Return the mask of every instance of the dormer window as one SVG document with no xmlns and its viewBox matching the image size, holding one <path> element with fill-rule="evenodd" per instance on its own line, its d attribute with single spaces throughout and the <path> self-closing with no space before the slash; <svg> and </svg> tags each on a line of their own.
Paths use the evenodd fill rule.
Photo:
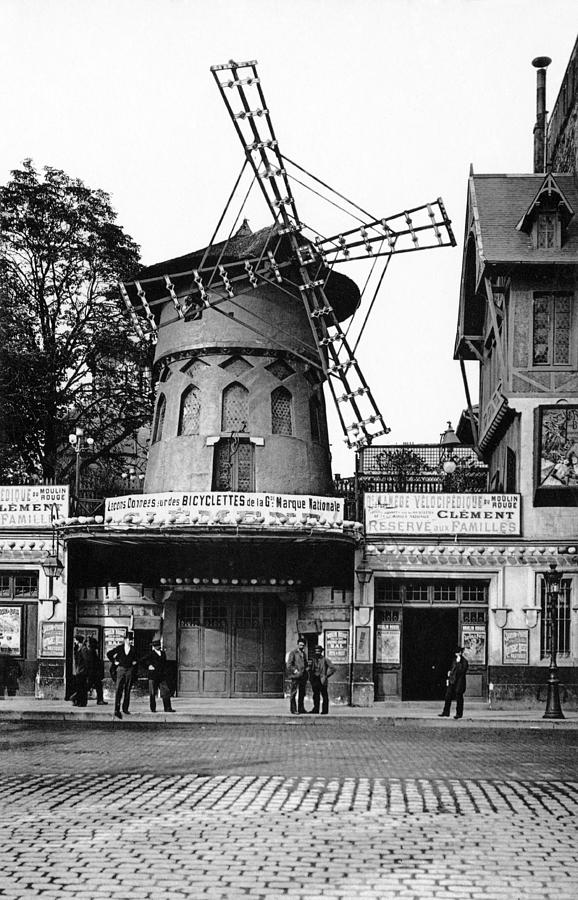
<svg viewBox="0 0 578 900">
<path fill-rule="evenodd" d="M 538 213 L 536 224 L 536 247 L 539 249 L 554 249 L 559 245 L 556 239 L 557 233 L 557 217 L 555 212 Z"/>
<path fill-rule="evenodd" d="M 532 236 L 533 247 L 537 250 L 553 250 L 560 249 L 564 243 L 565 231 L 570 221 L 574 217 L 574 212 L 552 174 L 547 174 L 537 193 L 517 225 L 517 230 L 524 232 Z"/>
</svg>

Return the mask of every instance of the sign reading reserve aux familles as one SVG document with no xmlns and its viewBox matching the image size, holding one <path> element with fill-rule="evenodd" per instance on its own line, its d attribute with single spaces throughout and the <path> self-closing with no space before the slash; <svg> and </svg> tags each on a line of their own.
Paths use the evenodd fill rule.
<svg viewBox="0 0 578 900">
<path fill-rule="evenodd" d="M 308 495 L 287 495 L 267 493 L 216 492 L 164 492 L 129 495 L 107 499 L 105 506 L 105 525 L 141 525 L 152 524 L 195 525 L 257 525 L 275 527 L 307 524 L 313 526 L 342 528 L 344 515 L 344 499 Z"/>
<path fill-rule="evenodd" d="M 401 534 L 410 536 L 427 535 L 490 535 L 503 536 L 520 534 L 520 494 L 447 493 L 437 494 L 413 493 L 366 493 L 364 502 L 366 530 L 369 535 Z"/>
<path fill-rule="evenodd" d="M 0 527 L 25 527 L 50 525 L 52 521 L 69 516 L 69 487 L 60 485 L 12 485 L 4 486 L 0 485 Z"/>
</svg>

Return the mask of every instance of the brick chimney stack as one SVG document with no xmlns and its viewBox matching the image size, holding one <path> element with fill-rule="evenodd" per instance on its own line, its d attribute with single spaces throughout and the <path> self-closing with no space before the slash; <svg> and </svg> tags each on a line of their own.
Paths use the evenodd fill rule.
<svg viewBox="0 0 578 900">
<path fill-rule="evenodd" d="M 546 118 L 546 69 L 552 61 L 548 56 L 536 57 L 531 63 L 537 70 L 537 117 L 533 132 L 534 138 L 534 173 L 542 173 L 547 171 L 547 165 Z"/>
</svg>

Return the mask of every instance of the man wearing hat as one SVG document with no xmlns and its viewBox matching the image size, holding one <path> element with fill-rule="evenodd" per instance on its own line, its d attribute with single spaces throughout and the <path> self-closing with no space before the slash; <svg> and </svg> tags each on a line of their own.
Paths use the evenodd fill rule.
<svg viewBox="0 0 578 900">
<path fill-rule="evenodd" d="M 291 714 L 303 714 L 306 712 L 304 705 L 309 665 L 305 641 L 303 637 L 299 635 L 297 648 L 290 651 L 287 660 L 287 669 L 290 681 L 290 710 Z"/>
<path fill-rule="evenodd" d="M 165 651 L 161 649 L 161 643 L 160 639 L 153 639 L 151 652 L 141 660 L 141 664 L 147 671 L 149 690 L 149 694 L 150 708 L 151 712 L 156 712 L 156 698 L 157 690 L 159 691 L 163 706 L 165 712 L 175 712 L 171 705 L 171 692 L 167 680 L 167 661 Z"/>
<path fill-rule="evenodd" d="M 114 715 L 117 719 L 122 719 L 121 708 L 122 701 L 122 713 L 129 716 L 130 695 L 133 679 L 136 678 L 138 661 L 134 647 L 134 632 L 126 632 L 124 642 L 106 653 L 108 658 L 117 668 L 116 673 L 115 710 Z"/>
<path fill-rule="evenodd" d="M 335 673 L 335 668 L 331 662 L 324 656 L 324 650 L 322 646 L 316 646 L 314 652 L 314 657 L 310 664 L 309 674 L 313 695 L 313 708 L 310 713 L 320 713 L 320 698 L 322 702 L 321 709 L 321 714 L 327 715 L 329 708 L 328 685 L 328 679 Z"/>
<path fill-rule="evenodd" d="M 445 701 L 443 710 L 438 717 L 449 717 L 452 699 L 456 701 L 456 713 L 453 719 L 461 719 L 463 715 L 464 695 L 466 687 L 466 675 L 468 667 L 468 661 L 463 657 L 464 647 L 457 647 L 454 654 L 454 659 L 447 675 Z"/>
</svg>

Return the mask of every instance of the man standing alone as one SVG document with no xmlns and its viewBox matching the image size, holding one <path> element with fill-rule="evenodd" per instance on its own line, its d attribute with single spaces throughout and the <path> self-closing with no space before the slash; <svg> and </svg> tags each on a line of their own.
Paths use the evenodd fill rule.
<svg viewBox="0 0 578 900">
<path fill-rule="evenodd" d="M 321 714 L 327 715 L 329 708 L 328 685 L 328 679 L 335 673 L 335 668 L 331 662 L 324 655 L 324 649 L 320 646 L 315 646 L 314 657 L 310 664 L 309 675 L 313 693 L 313 706 L 312 713 L 320 713 L 320 698 L 322 702 L 321 709 Z"/>
<path fill-rule="evenodd" d="M 141 660 L 141 665 L 146 668 L 147 672 L 149 689 L 149 699 L 151 712 L 156 712 L 156 695 L 158 689 L 163 705 L 164 712 L 174 712 L 171 706 L 171 692 L 167 682 L 167 663 L 165 651 L 161 649 L 161 641 L 157 639 L 152 641 L 152 649 L 150 653 Z"/>
<path fill-rule="evenodd" d="M 305 647 L 305 641 L 303 637 L 299 636 L 297 648 L 290 651 L 287 660 L 287 668 L 290 680 L 290 710 L 291 714 L 301 714 L 305 713 L 304 703 L 308 672 L 308 659 Z"/>
<path fill-rule="evenodd" d="M 468 667 L 468 663 L 463 655 L 464 647 L 457 647 L 454 656 L 451 668 L 448 673 L 444 707 L 442 712 L 438 717 L 449 717 L 452 699 L 456 701 L 456 710 L 455 719 L 461 719 L 463 715 L 464 695 L 466 687 L 466 675 Z"/>
</svg>

